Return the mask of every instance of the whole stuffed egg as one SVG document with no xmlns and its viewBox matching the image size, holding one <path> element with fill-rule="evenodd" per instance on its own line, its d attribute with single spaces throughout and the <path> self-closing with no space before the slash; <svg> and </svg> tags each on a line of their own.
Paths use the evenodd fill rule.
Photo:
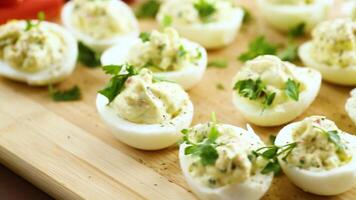
<svg viewBox="0 0 356 200">
<path fill-rule="evenodd" d="M 23 21 L 12 21 L 0 26 L 0 75 L 17 81 L 24 82 L 30 85 L 39 86 L 53 84 L 61 81 L 71 75 L 74 69 L 78 53 L 76 40 L 68 31 L 56 24 L 48 22 L 35 20 L 27 21 L 21 20 Z"/>
<path fill-rule="evenodd" d="M 101 58 L 102 65 L 121 64 L 129 63 L 138 68 L 147 68 L 153 71 L 156 77 L 166 80 L 175 82 L 181 85 L 185 89 L 189 89 L 198 83 L 202 78 L 207 66 L 207 53 L 205 49 L 198 44 L 182 38 L 178 35 L 177 31 L 172 28 L 166 28 L 162 33 L 154 30 L 151 32 L 144 32 L 135 40 L 129 40 L 123 41 L 115 46 L 105 51 Z"/>
<path fill-rule="evenodd" d="M 117 72 L 113 77 L 105 89 L 101 90 L 97 96 L 96 104 L 98 112 L 104 122 L 111 129 L 114 136 L 124 143 L 136 148 L 146 150 L 156 150 L 168 147 L 176 143 L 181 137 L 180 130 L 190 126 L 193 116 L 193 105 L 189 98 L 188 94 L 177 84 L 163 81 L 155 80 L 151 71 L 147 69 L 143 69 L 138 73 L 132 66 L 124 65 L 126 67 L 118 66 L 107 66 Z"/>
<path fill-rule="evenodd" d="M 356 89 L 354 89 L 350 92 L 351 96 L 351 97 L 347 99 L 345 106 L 345 109 L 347 113 L 353 122 L 356 124 Z"/>
<path fill-rule="evenodd" d="M 258 200 L 264 195 L 269 188 L 273 179 L 273 173 L 262 174 L 262 169 L 266 164 L 263 159 L 249 159 L 253 151 L 264 146 L 264 144 L 248 125 L 248 132 L 240 127 L 212 122 L 209 123 L 199 124 L 189 129 L 185 130 L 184 143 L 180 144 L 179 155 L 180 165 L 184 176 L 188 184 L 199 198 L 203 200 L 221 200 L 219 199 L 230 200 L 236 199 L 243 200 Z"/>
<path fill-rule="evenodd" d="M 314 29 L 312 35 L 314 39 L 302 45 L 299 49 L 299 55 L 305 66 L 316 69 L 321 72 L 323 79 L 332 83 L 343 85 L 356 85 L 356 37 L 355 33 L 356 29 L 356 22 L 346 18 L 347 19 L 336 19 L 323 22 Z"/>
<path fill-rule="evenodd" d="M 206 48 L 211 49 L 223 47 L 232 43 L 233 42 L 242 23 L 244 13 L 242 9 L 236 5 L 235 1 L 229 0 L 170 0 L 168 1 L 164 1 L 156 17 L 159 23 L 165 26 L 171 26 L 178 30 L 179 33 L 183 36 L 202 45 Z"/>
<path fill-rule="evenodd" d="M 305 111 L 315 99 L 319 91 L 321 83 L 321 76 L 319 72 L 313 69 L 297 67 L 290 63 L 281 61 L 277 56 L 260 56 L 247 62 L 236 75 L 233 81 L 234 86 L 233 95 L 233 104 L 248 121 L 257 125 L 264 126 L 275 126 L 283 124 L 293 120 Z"/>
<path fill-rule="evenodd" d="M 282 155 L 278 158 L 281 166 L 284 172 L 293 183 L 305 191 L 315 194 L 322 195 L 336 195 L 344 192 L 350 189 L 356 185 L 356 136 L 351 135 L 338 129 L 334 122 L 323 116 L 312 116 L 301 121 L 290 124 L 283 128 L 276 137 L 275 145 L 282 146 L 288 145 L 294 143 L 295 147 L 286 155 Z"/>
<path fill-rule="evenodd" d="M 322 21 L 326 18 L 328 11 L 332 4 L 334 0 L 257 0 L 258 7 L 266 21 L 276 28 L 282 31 L 287 31 L 292 29 L 304 23 L 307 31 L 312 29 L 315 25 Z"/>
<path fill-rule="evenodd" d="M 66 3 L 63 8 L 61 14 L 61 19 L 64 26 L 74 34 L 76 38 L 90 48 L 97 52 L 101 52 L 110 47 L 123 40 L 125 41 L 134 38 L 138 35 L 139 29 L 138 23 L 132 11 L 125 3 L 120 0 L 73 0 Z"/>
</svg>

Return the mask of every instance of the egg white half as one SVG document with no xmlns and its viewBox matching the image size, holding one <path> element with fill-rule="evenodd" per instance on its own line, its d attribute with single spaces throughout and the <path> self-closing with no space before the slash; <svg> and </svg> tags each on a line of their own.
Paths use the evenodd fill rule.
<svg viewBox="0 0 356 200">
<path fill-rule="evenodd" d="M 16 81 L 23 82 L 27 83 L 28 85 L 39 86 L 47 85 L 57 83 L 63 80 L 72 74 L 75 68 L 78 54 L 77 43 L 76 39 L 66 30 L 60 26 L 56 24 L 48 22 L 41 22 L 41 27 L 52 30 L 61 36 L 63 39 L 64 44 L 67 48 L 63 55 L 61 63 L 53 63 L 58 66 L 54 71 L 54 66 L 49 66 L 46 68 L 37 72 L 27 72 L 21 71 L 15 68 L 10 66 L 6 61 L 0 60 L 0 75 Z M 26 25 L 26 21 L 21 21 L 16 24 L 25 30 Z"/>
<path fill-rule="evenodd" d="M 347 113 L 353 122 L 356 124 L 356 89 L 353 89 L 350 93 L 351 97 L 347 99 L 345 106 L 345 109 Z"/>
<path fill-rule="evenodd" d="M 130 21 L 134 24 L 135 30 L 129 33 L 123 34 L 117 36 L 112 38 L 99 40 L 92 37 L 82 32 L 72 24 L 71 20 L 72 14 L 74 7 L 74 3 L 71 1 L 68 2 L 63 6 L 61 14 L 61 20 L 63 24 L 78 40 L 83 42 L 86 45 L 97 52 L 101 52 L 110 47 L 122 41 L 130 40 L 137 37 L 139 33 L 139 26 L 137 20 L 130 7 L 120 0 L 113 0 L 115 1 L 109 0 L 112 1 L 111 6 L 115 6 L 120 8 L 124 12 L 123 15 L 127 16 Z"/>
<path fill-rule="evenodd" d="M 188 46 L 193 49 L 198 48 L 201 53 L 201 57 L 197 63 L 199 63 L 195 66 L 188 66 L 176 71 L 160 72 L 155 72 L 154 75 L 159 78 L 166 80 L 172 81 L 179 84 L 186 90 L 190 89 L 199 82 L 202 78 L 206 69 L 207 63 L 207 53 L 205 49 L 199 45 L 193 42 L 187 41 L 189 40 L 182 39 L 183 46 Z M 121 42 L 105 51 L 102 55 L 101 60 L 102 65 L 110 65 L 115 64 L 117 65 L 124 64 L 127 62 L 130 51 L 133 45 L 137 44 L 141 40 L 137 38 L 138 39 L 132 40 L 125 40 L 127 41 L 122 40 Z"/>
<path fill-rule="evenodd" d="M 320 89 L 321 83 L 321 76 L 319 72 L 315 70 L 306 68 L 295 67 L 295 72 L 298 76 L 299 81 L 305 84 L 305 89 L 299 95 L 299 101 L 289 100 L 286 102 L 264 110 L 262 112 L 262 106 L 246 102 L 246 98 L 241 96 L 234 89 L 232 99 L 233 103 L 247 121 L 260 126 L 275 126 L 284 124 L 293 120 L 304 112 L 311 104 L 315 99 Z M 237 81 L 234 79 L 234 83 Z"/>
<path fill-rule="evenodd" d="M 289 164 L 285 162 L 280 158 L 279 159 L 280 164 L 284 172 L 291 181 L 297 186 L 303 190 L 314 194 L 323 195 L 336 195 L 344 192 L 350 189 L 356 185 L 356 137 L 347 133 L 340 134 L 340 136 L 344 140 L 349 142 L 349 146 L 352 150 L 352 160 L 348 163 L 340 167 L 325 171 L 317 172 L 298 168 Z M 280 146 L 285 144 L 294 142 L 292 136 L 292 130 L 301 122 L 296 122 L 286 126 L 280 131 L 275 140 L 275 144 Z"/>
<path fill-rule="evenodd" d="M 257 4 L 265 20 L 274 27 L 279 30 L 283 31 L 287 31 L 297 26 L 302 23 L 306 23 L 306 30 L 309 31 L 317 24 L 325 19 L 327 15 L 329 9 L 333 3 L 333 0 L 316 0 L 315 4 L 303 6 L 287 5 L 277 5 L 269 2 L 265 0 L 257 0 Z"/>
<path fill-rule="evenodd" d="M 180 145 L 179 152 L 179 157 L 181 169 L 186 180 L 188 184 L 196 195 L 202 200 L 236 200 L 234 199 L 243 200 L 257 200 L 261 198 L 267 191 L 272 183 L 273 177 L 273 173 L 266 175 L 259 173 L 251 177 L 243 183 L 239 183 L 228 185 L 218 188 L 210 188 L 206 187 L 195 180 L 190 174 L 188 170 L 191 162 L 187 157 L 184 152 L 187 145 L 184 143 Z M 253 132 L 252 128 L 248 126 L 248 131 L 238 127 L 226 124 L 223 124 L 223 126 L 234 129 L 238 132 L 244 133 L 242 135 L 246 142 L 256 141 L 262 143 L 261 139 Z"/>
<path fill-rule="evenodd" d="M 178 31 L 180 35 L 190 40 L 198 43 L 208 49 L 213 49 L 220 48 L 226 46 L 230 44 L 234 41 L 239 30 L 241 26 L 244 14 L 244 11 L 240 8 L 234 8 L 232 16 L 233 16 L 231 20 L 226 20 L 223 22 L 219 22 L 203 24 L 181 25 L 177 25 L 173 23 L 172 26 Z M 156 18 L 161 25 L 165 17 L 164 13 L 170 13 L 168 12 L 162 12 L 160 11 Z M 161 8 L 159 8 L 163 11 L 171 8 L 167 5 L 163 4 Z"/>
<path fill-rule="evenodd" d="M 163 125 L 159 124 L 141 124 L 133 123 L 119 116 L 114 110 L 107 106 L 109 100 L 104 96 L 98 93 L 96 101 L 97 110 L 103 121 L 111 130 L 114 136 L 122 142 L 132 147 L 144 150 L 157 150 L 165 148 L 170 146 L 178 142 L 181 137 L 181 130 L 189 127 L 192 121 L 194 112 L 193 105 L 189 100 L 188 106 L 183 107 L 179 115 L 175 117 L 168 123 Z"/>
<path fill-rule="evenodd" d="M 322 75 L 323 79 L 329 82 L 342 85 L 356 85 L 356 66 L 350 66 L 343 68 L 336 66 L 329 66 L 325 64 L 321 63 L 317 61 L 313 58 L 311 53 L 312 47 L 312 42 L 307 42 L 305 43 L 299 47 L 299 56 L 303 62 L 305 66 L 313 68 L 319 71 Z"/>
</svg>

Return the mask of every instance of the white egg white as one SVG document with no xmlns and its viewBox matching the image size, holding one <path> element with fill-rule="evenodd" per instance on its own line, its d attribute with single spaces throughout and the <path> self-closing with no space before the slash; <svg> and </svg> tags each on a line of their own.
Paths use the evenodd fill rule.
<svg viewBox="0 0 356 200">
<path fill-rule="evenodd" d="M 312 42 L 307 42 L 305 43 L 299 47 L 299 56 L 303 62 L 305 66 L 316 69 L 317 70 L 322 74 L 323 79 L 329 82 L 342 85 L 356 85 L 356 66 L 350 66 L 343 68 L 342 68 L 338 66 L 330 66 L 319 62 L 314 59 L 311 52 L 312 50 Z"/>
<path fill-rule="evenodd" d="M 333 0 L 315 0 L 315 3 L 310 5 L 297 5 L 299 6 L 291 5 L 279 5 L 269 2 L 266 0 L 257 0 L 257 4 L 265 20 L 274 27 L 279 30 L 283 31 L 287 31 L 303 23 L 306 25 L 306 30 L 309 31 L 317 24 L 325 19 L 327 15 L 329 9 L 333 3 Z"/>
<path fill-rule="evenodd" d="M 48 22 L 43 21 L 40 26 L 47 29 L 52 30 L 61 36 L 63 39 L 64 44 L 67 48 L 63 55 L 61 63 L 53 63 L 53 66 L 49 66 L 46 68 L 37 72 L 27 72 L 21 71 L 11 66 L 6 62 L 0 59 L 0 75 L 16 81 L 23 82 L 27 83 L 28 85 L 39 86 L 47 85 L 57 83 L 63 80 L 72 74 L 75 68 L 78 52 L 76 39 L 66 30 L 60 26 L 56 24 Z M 20 21 L 16 24 L 25 30 L 26 25 L 26 21 Z M 36 23 L 36 21 L 33 22 Z"/>
<path fill-rule="evenodd" d="M 201 200 L 236 200 L 234 199 L 243 200 L 257 200 L 261 198 L 267 191 L 272 183 L 273 177 L 273 173 L 265 175 L 260 173 L 257 173 L 244 182 L 228 185 L 218 188 L 209 188 L 203 185 L 192 177 L 189 172 L 189 167 L 192 161 L 186 156 L 184 152 L 187 145 L 184 143 L 180 145 L 179 152 L 179 158 L 181 169 L 185 178 L 185 179 L 192 190 Z M 253 132 L 252 128 L 248 124 L 248 131 L 238 127 L 226 124 L 221 125 L 228 128 L 235 129 L 237 133 L 243 133 L 242 136 L 244 140 L 248 143 L 263 143 L 259 137 Z"/>
<path fill-rule="evenodd" d="M 353 122 L 356 124 L 356 89 L 353 89 L 350 93 L 351 97 L 347 99 L 345 106 L 345 109 L 347 113 Z"/>
<path fill-rule="evenodd" d="M 198 62 L 197 66 L 188 66 L 176 71 L 159 72 L 155 72 L 154 75 L 159 78 L 166 80 L 172 81 L 179 84 L 186 90 L 190 89 L 199 82 L 202 78 L 206 69 L 207 63 L 207 53 L 205 49 L 199 45 L 193 42 L 183 39 L 182 40 L 182 44 L 192 49 L 198 48 L 201 53 L 201 57 Z M 122 40 L 121 42 L 105 51 L 102 55 L 101 60 L 102 65 L 108 65 L 115 64 L 117 65 L 124 64 L 127 62 L 130 51 L 134 45 L 141 41 L 138 37 L 136 40 L 125 40 L 127 41 Z"/>
<path fill-rule="evenodd" d="M 178 31 L 180 35 L 190 40 L 198 43 L 208 49 L 213 49 L 220 48 L 226 46 L 230 44 L 234 41 L 239 30 L 241 26 L 244 14 L 244 11 L 240 8 L 234 8 L 232 20 L 226 20 L 223 22 L 213 22 L 205 24 L 178 25 L 173 23 L 172 26 Z M 170 5 L 168 0 L 167 2 L 163 4 L 156 18 L 159 23 L 162 24 L 164 19 L 164 13 L 169 13 Z M 167 9 L 168 11 L 163 11 Z"/>
<path fill-rule="evenodd" d="M 305 89 L 299 94 L 299 101 L 290 100 L 283 103 L 270 108 L 267 108 L 262 111 L 262 107 L 260 105 L 247 102 L 245 97 L 240 96 L 236 91 L 233 91 L 233 103 L 247 121 L 260 126 L 275 126 L 284 124 L 293 120 L 303 113 L 311 104 L 315 99 L 320 89 L 321 83 L 321 76 L 319 72 L 315 70 L 306 68 L 296 67 L 294 69 L 299 81 L 305 85 Z M 234 83 L 237 81 L 234 79 Z"/>
<path fill-rule="evenodd" d="M 295 166 L 289 164 L 284 161 L 280 158 L 279 159 L 282 170 L 293 183 L 304 191 L 319 195 L 335 195 L 340 194 L 350 189 L 356 185 L 356 136 L 351 135 L 347 133 L 339 134 L 341 138 L 348 142 L 348 145 L 352 152 L 352 160 L 348 163 L 340 167 L 334 168 L 329 170 L 321 171 L 313 171 L 299 168 Z M 275 141 L 275 145 L 281 146 L 293 142 L 292 131 L 300 122 L 295 122 L 284 127 L 278 134 Z"/>
<path fill-rule="evenodd" d="M 80 41 L 92 49 L 98 52 L 101 52 L 110 47 L 122 41 L 130 40 L 138 36 L 139 32 L 139 26 L 137 20 L 130 7 L 120 0 L 109 0 L 112 1 L 110 6 L 115 6 L 119 8 L 124 12 L 123 15 L 127 16 L 130 21 L 134 24 L 135 30 L 129 33 L 123 34 L 117 36 L 112 38 L 99 40 L 92 37 L 84 33 L 74 26 L 71 21 L 73 9 L 74 9 L 74 3 L 71 1 L 68 2 L 63 6 L 61 14 L 61 20 L 64 26 Z"/>
<path fill-rule="evenodd" d="M 356 9 L 356 2 L 352 0 L 348 0 L 350 1 L 345 2 L 342 7 L 342 14 L 346 17 L 353 17 L 353 10 Z"/>
<path fill-rule="evenodd" d="M 97 110 L 103 121 L 111 130 L 115 137 L 124 143 L 135 148 L 146 150 L 157 150 L 165 148 L 170 146 L 178 142 L 181 137 L 181 130 L 189 127 L 192 121 L 194 109 L 193 108 L 193 104 L 189 101 L 185 108 L 183 107 L 179 115 L 170 120 L 169 123 L 161 124 L 139 124 L 131 122 L 119 116 L 114 110 L 107 106 L 109 100 L 104 96 L 98 93 L 96 101 Z"/>
</svg>

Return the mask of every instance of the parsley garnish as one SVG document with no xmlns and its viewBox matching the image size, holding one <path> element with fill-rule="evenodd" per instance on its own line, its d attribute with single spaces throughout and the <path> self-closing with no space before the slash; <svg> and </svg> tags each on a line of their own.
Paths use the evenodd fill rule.
<svg viewBox="0 0 356 200">
<path fill-rule="evenodd" d="M 37 23 L 32 23 L 32 21 L 30 20 L 26 20 L 26 26 L 25 31 L 27 31 L 31 30 L 31 29 L 39 26 L 41 22 L 45 20 L 45 13 L 42 11 L 37 14 L 38 19 Z"/>
<path fill-rule="evenodd" d="M 344 147 L 341 142 L 341 139 L 339 135 L 337 130 L 333 130 L 329 131 L 325 130 L 320 127 L 316 126 L 313 127 L 319 129 L 322 133 L 326 135 L 329 141 L 333 143 L 337 148 L 337 150 L 341 150 L 345 148 Z"/>
<path fill-rule="evenodd" d="M 146 42 L 150 41 L 150 36 L 152 35 L 148 32 L 141 32 L 139 36 L 139 38 L 140 38 L 142 42 Z"/>
<path fill-rule="evenodd" d="M 105 88 L 98 92 L 108 98 L 109 101 L 108 104 L 112 102 L 118 94 L 120 94 L 124 88 L 125 83 L 128 78 L 132 76 L 137 75 L 138 73 L 135 68 L 132 65 L 126 64 L 122 65 L 113 65 L 103 66 L 103 69 L 107 75 L 108 74 L 113 75 L 109 82 Z"/>
<path fill-rule="evenodd" d="M 72 101 L 81 99 L 81 94 L 80 90 L 78 86 L 75 86 L 70 89 L 62 91 L 60 91 L 56 89 L 54 89 L 52 85 L 49 85 L 48 89 L 49 91 L 49 93 L 54 101 Z"/>
<path fill-rule="evenodd" d="M 178 50 L 177 55 L 179 58 L 185 57 L 188 53 L 185 49 L 183 45 L 180 45 Z"/>
<path fill-rule="evenodd" d="M 190 155 L 197 156 L 199 157 L 201 162 L 204 166 L 209 165 L 214 165 L 219 156 L 217 151 L 216 149 L 217 143 L 216 145 L 216 140 L 219 136 L 219 131 L 218 133 L 216 118 L 215 113 L 212 113 L 212 125 L 207 137 L 203 141 L 198 143 L 194 143 L 190 141 L 187 135 L 189 134 L 189 130 L 185 129 L 181 131 L 184 135 L 183 139 L 186 144 L 188 145 L 185 149 L 185 155 Z"/>
<path fill-rule="evenodd" d="M 294 27 L 288 31 L 288 37 L 293 38 L 295 38 L 303 36 L 305 32 L 305 28 L 306 24 L 304 23 L 300 23 L 302 24 L 299 24 L 295 27 Z"/>
<path fill-rule="evenodd" d="M 208 21 L 209 17 L 215 13 L 216 12 L 216 8 L 215 8 L 214 4 L 211 3 L 205 0 L 199 0 L 198 2 L 194 4 L 194 7 L 198 12 L 200 19 L 205 22 Z"/>
<path fill-rule="evenodd" d="M 287 96 L 296 101 L 300 100 L 299 99 L 299 95 L 300 91 L 299 92 L 300 88 L 299 90 L 300 86 L 300 83 L 298 83 L 295 81 L 289 78 L 286 83 L 285 94 L 286 92 Z"/>
<path fill-rule="evenodd" d="M 261 79 L 254 80 L 250 79 L 245 79 L 247 80 L 241 80 L 235 83 L 234 87 L 233 89 L 238 91 L 238 93 L 242 96 L 251 100 L 254 100 L 262 98 L 262 103 L 264 108 L 268 107 L 272 104 L 275 97 L 276 93 L 267 91 L 266 85 L 261 81 Z"/>
<path fill-rule="evenodd" d="M 245 24 L 251 21 L 252 19 L 252 15 L 250 11 L 245 7 L 242 7 L 243 11 L 244 11 L 243 22 Z"/>
<path fill-rule="evenodd" d="M 136 16 L 139 18 L 154 18 L 157 14 L 159 10 L 161 4 L 159 0 L 148 0 L 144 2 L 139 6 L 139 7 L 136 13 Z"/>
<path fill-rule="evenodd" d="M 165 15 L 163 18 L 162 25 L 163 27 L 167 27 L 171 25 L 173 21 L 173 18 L 169 15 Z"/>
<path fill-rule="evenodd" d="M 298 56 L 298 46 L 292 43 L 289 43 L 287 47 L 278 53 L 278 56 L 281 60 L 286 61 L 292 62 L 296 60 L 297 60 Z"/>
<path fill-rule="evenodd" d="M 78 59 L 80 62 L 86 66 L 91 68 L 96 67 L 101 65 L 101 61 L 100 60 L 101 54 L 91 49 L 81 42 L 78 42 L 78 51 L 79 49 Z"/>
<path fill-rule="evenodd" d="M 259 36 L 253 41 L 249 44 L 249 49 L 248 51 L 241 54 L 238 58 L 241 61 L 246 62 L 244 61 L 250 60 L 258 56 L 263 55 L 275 55 L 277 51 L 277 46 L 267 41 L 264 36 Z"/>
<path fill-rule="evenodd" d="M 207 66 L 209 67 L 222 68 L 220 69 L 224 68 L 227 68 L 228 66 L 228 61 L 223 59 L 218 59 L 210 61 L 209 62 Z"/>
</svg>

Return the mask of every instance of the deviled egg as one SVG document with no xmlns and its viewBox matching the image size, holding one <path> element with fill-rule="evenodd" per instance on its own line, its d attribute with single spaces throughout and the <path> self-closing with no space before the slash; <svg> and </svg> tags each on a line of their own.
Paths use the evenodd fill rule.
<svg viewBox="0 0 356 200">
<path fill-rule="evenodd" d="M 30 85 L 38 85 L 38 86 L 56 83 L 71 75 L 75 67 L 78 52 L 77 47 L 77 43 L 75 39 L 68 31 L 56 24 L 48 22 L 35 20 L 27 21 L 12 21 L 0 26 L 0 75 L 17 81 L 24 82 Z"/>
<path fill-rule="evenodd" d="M 266 21 L 276 28 L 282 31 L 287 31 L 293 29 L 301 24 L 305 24 L 305 28 L 307 31 L 312 29 L 315 25 L 322 21 L 326 18 L 328 11 L 332 4 L 334 0 L 257 0 L 258 7 Z"/>
<path fill-rule="evenodd" d="M 334 122 L 323 116 L 312 116 L 301 121 L 290 124 L 283 128 L 276 137 L 275 144 L 279 146 L 292 145 L 293 148 L 285 154 L 278 157 L 280 164 L 284 172 L 293 183 L 305 191 L 320 195 L 336 195 L 344 192 L 356 186 L 356 137 L 344 132 L 337 127 Z"/>
<path fill-rule="evenodd" d="M 356 124 L 356 89 L 353 89 L 350 93 L 351 97 L 347 99 L 345 106 L 345 109 L 347 113 L 353 122 Z"/>
<path fill-rule="evenodd" d="M 180 34 L 185 37 L 200 44 L 209 49 L 222 47 L 231 44 L 234 40 L 241 25 L 244 13 L 242 9 L 236 5 L 236 2 L 232 0 L 171 0 L 167 1 L 164 1 L 156 17 L 159 23 L 165 26 L 169 25 L 177 29 Z"/>
<path fill-rule="evenodd" d="M 126 41 L 136 37 L 139 31 L 138 23 L 132 11 L 125 3 L 120 0 L 73 0 L 66 3 L 62 9 L 61 18 L 63 25 L 74 34 L 77 39 L 89 47 L 97 52 L 101 52 L 122 40 Z"/>
<path fill-rule="evenodd" d="M 355 35 L 356 27 L 356 22 L 354 22 L 350 19 L 333 19 L 335 20 L 325 21 L 318 25 L 312 33 L 313 39 L 310 41 L 302 45 L 299 49 L 299 55 L 305 66 L 317 69 L 322 75 L 325 80 L 336 84 L 345 85 L 356 85 L 356 33 Z"/>
<path fill-rule="evenodd" d="M 147 150 L 155 150 L 164 148 L 175 144 L 181 137 L 180 130 L 189 127 L 191 123 L 193 115 L 193 106 L 187 93 L 177 84 L 158 80 L 153 77 L 153 73 L 147 69 L 143 69 L 138 72 L 130 65 L 115 66 L 112 65 L 104 67 L 105 72 L 113 75 L 107 87 L 98 93 L 96 103 L 97 109 L 102 119 L 111 129 L 114 135 L 121 141 L 135 148 Z"/>
<path fill-rule="evenodd" d="M 251 128 L 247 131 L 239 127 L 226 124 L 221 124 L 214 121 L 209 123 L 199 124 L 189 129 L 182 131 L 185 135 L 184 142 L 180 145 L 179 154 L 180 165 L 184 176 L 188 184 L 199 198 L 203 200 L 232 200 L 236 199 L 243 200 L 258 200 L 264 195 L 269 188 L 273 179 L 273 173 L 262 173 L 262 170 L 266 164 L 266 161 L 260 157 L 259 159 L 249 159 L 254 151 L 264 146 L 264 144 Z"/>
<path fill-rule="evenodd" d="M 233 80 L 234 87 L 233 90 L 233 102 L 235 106 L 248 121 L 261 126 L 275 126 L 283 124 L 293 120 L 305 111 L 315 99 L 319 91 L 321 83 L 321 76 L 319 72 L 313 69 L 297 67 L 289 62 L 283 62 L 277 56 L 260 56 L 247 62 L 236 75 Z"/>
<path fill-rule="evenodd" d="M 120 64 L 118 65 L 128 63 L 138 68 L 148 68 L 153 71 L 156 77 L 166 80 L 175 82 L 181 85 L 185 89 L 189 89 L 198 83 L 202 78 L 206 68 L 207 62 L 207 53 L 205 49 L 199 45 L 186 39 L 181 38 L 175 29 L 171 28 L 167 28 L 162 33 L 155 30 L 151 32 L 143 32 L 136 40 L 124 41 L 111 48 L 104 52 L 101 58 L 102 65 Z"/>
</svg>

